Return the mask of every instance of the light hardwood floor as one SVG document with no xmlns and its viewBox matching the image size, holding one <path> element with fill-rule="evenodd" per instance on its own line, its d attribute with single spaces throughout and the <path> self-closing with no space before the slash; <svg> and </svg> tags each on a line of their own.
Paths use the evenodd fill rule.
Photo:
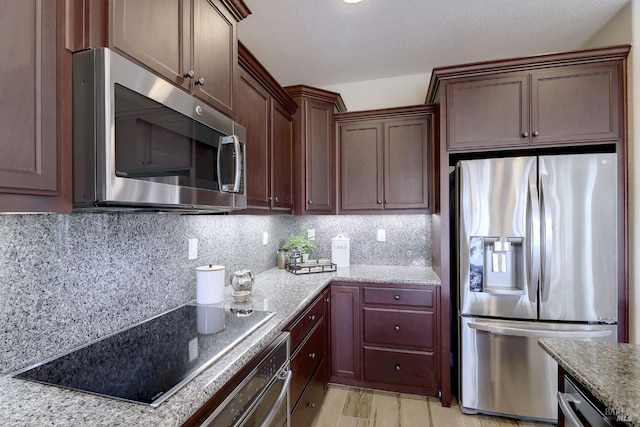
<svg viewBox="0 0 640 427">
<path fill-rule="evenodd" d="M 457 402 L 453 401 L 450 408 L 442 407 L 439 400 L 424 397 L 365 389 L 330 385 L 321 407 L 319 414 L 313 422 L 312 427 L 456 427 L 502 427 L 506 426 L 539 427 L 550 427 L 546 424 L 485 415 L 465 415 L 461 413 Z"/>
</svg>

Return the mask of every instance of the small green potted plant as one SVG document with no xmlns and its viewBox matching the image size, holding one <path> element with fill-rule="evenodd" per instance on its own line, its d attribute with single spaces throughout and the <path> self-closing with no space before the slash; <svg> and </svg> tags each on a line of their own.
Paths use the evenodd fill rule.
<svg viewBox="0 0 640 427">
<path fill-rule="evenodd" d="M 299 235 L 291 235 L 288 242 L 283 245 L 281 248 L 289 252 L 295 249 L 297 249 L 302 253 L 303 257 L 303 262 L 306 262 L 310 253 L 316 248 L 316 242 L 307 238 L 303 234 Z"/>
</svg>

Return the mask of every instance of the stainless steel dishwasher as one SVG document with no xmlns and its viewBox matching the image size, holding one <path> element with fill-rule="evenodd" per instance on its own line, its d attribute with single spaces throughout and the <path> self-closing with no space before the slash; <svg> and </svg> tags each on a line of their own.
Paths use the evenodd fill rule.
<svg viewBox="0 0 640 427">
<path fill-rule="evenodd" d="M 609 411 L 596 399 L 587 392 L 584 388 L 577 384 L 565 375 L 564 378 L 564 393 L 558 391 L 558 405 L 561 411 L 560 418 L 564 418 L 564 427 L 599 427 L 622 426 L 626 424 L 617 419 L 618 417 L 614 414 L 609 414 Z"/>
<path fill-rule="evenodd" d="M 290 413 L 289 390 L 292 374 L 289 368 L 289 333 L 283 333 L 270 344 L 264 356 L 251 362 L 250 371 L 242 380 L 224 399 L 208 417 L 199 425 L 218 427 L 238 426 L 249 427 L 258 426 L 263 427 L 272 426 L 276 427 L 290 426 Z"/>
</svg>

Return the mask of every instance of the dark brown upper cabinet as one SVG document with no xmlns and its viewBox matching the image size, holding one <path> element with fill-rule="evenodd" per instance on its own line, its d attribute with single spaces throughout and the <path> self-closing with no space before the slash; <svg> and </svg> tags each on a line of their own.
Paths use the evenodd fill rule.
<svg viewBox="0 0 640 427">
<path fill-rule="evenodd" d="M 71 212 L 71 51 L 65 48 L 65 31 L 68 24 L 64 1 L 44 1 L 26 0 L 4 2 L 0 16 L 0 54 L 4 59 L 0 65 L 2 80 L 2 102 L 0 106 L 0 153 L 0 212 Z"/>
<path fill-rule="evenodd" d="M 427 102 L 440 102 L 446 124 L 443 135 L 446 139 L 447 151 L 458 152 L 539 147 L 613 143 L 620 139 L 624 92 L 622 63 L 620 59 L 624 48 L 601 51 L 590 57 L 584 55 L 556 54 L 552 62 L 546 62 L 546 58 L 531 57 L 528 63 L 523 60 L 507 60 L 435 69 Z"/>
<path fill-rule="evenodd" d="M 284 88 L 298 104 L 299 108 L 294 117 L 293 139 L 294 191 L 294 208 L 293 213 L 298 215 L 313 214 L 336 214 L 334 114 L 338 112 L 345 112 L 346 108 L 340 94 L 302 85 L 297 85 Z"/>
<path fill-rule="evenodd" d="M 336 114 L 338 140 L 340 207 L 340 213 L 403 212 L 428 212 L 430 205 L 430 188 L 432 181 L 431 173 L 434 106 L 418 106 L 390 109 Z"/>
<path fill-rule="evenodd" d="M 238 107 L 237 121 L 247 129 L 246 159 L 247 165 L 247 213 L 291 213 L 293 205 L 293 115 L 297 109 L 296 103 L 273 78 L 251 53 L 240 42 L 239 46 L 240 80 L 238 87 Z"/>
<path fill-rule="evenodd" d="M 242 1 L 212 0 L 111 0 L 109 5 L 108 46 L 139 62 L 229 116 L 235 117 L 235 88 L 238 77 L 237 23 L 250 13 Z"/>
</svg>

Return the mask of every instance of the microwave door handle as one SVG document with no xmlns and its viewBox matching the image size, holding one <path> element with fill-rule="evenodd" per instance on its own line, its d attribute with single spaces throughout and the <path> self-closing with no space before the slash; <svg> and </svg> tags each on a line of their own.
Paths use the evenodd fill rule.
<svg viewBox="0 0 640 427">
<path fill-rule="evenodd" d="M 553 239 L 552 217 L 549 205 L 546 199 L 547 188 L 549 188 L 547 175 L 541 175 L 540 180 L 540 189 L 541 219 L 540 229 L 544 243 L 541 248 L 542 269 L 540 273 L 540 284 L 541 302 L 547 302 L 549 297 L 550 289 L 550 281 Z"/>
<path fill-rule="evenodd" d="M 527 246 L 527 262 L 529 263 L 528 270 L 528 290 L 530 302 L 535 302 L 537 297 L 540 262 L 540 211 L 535 177 L 531 176 L 529 179 L 527 208 L 528 208 L 527 217 L 528 226 L 527 231 L 529 242 Z"/>
<path fill-rule="evenodd" d="M 218 180 L 221 191 L 230 192 L 239 192 L 242 172 L 242 159 L 239 139 L 236 135 L 229 136 L 220 138 L 220 146 L 217 155 L 217 162 Z M 235 170 L 235 175 L 233 185 L 232 187 L 222 182 L 222 151 L 221 147 L 226 144 L 233 144 L 234 148 Z"/>
<path fill-rule="evenodd" d="M 290 385 L 292 378 L 292 370 L 288 370 L 284 372 L 281 372 L 277 379 L 281 381 L 284 380 L 284 383 L 281 391 L 272 408 L 265 418 L 263 422 L 261 423 L 261 427 L 267 427 L 271 425 L 283 401 L 287 398 Z M 289 424 L 289 417 L 287 417 L 287 427 Z M 286 409 L 289 411 L 289 408 Z"/>
</svg>

